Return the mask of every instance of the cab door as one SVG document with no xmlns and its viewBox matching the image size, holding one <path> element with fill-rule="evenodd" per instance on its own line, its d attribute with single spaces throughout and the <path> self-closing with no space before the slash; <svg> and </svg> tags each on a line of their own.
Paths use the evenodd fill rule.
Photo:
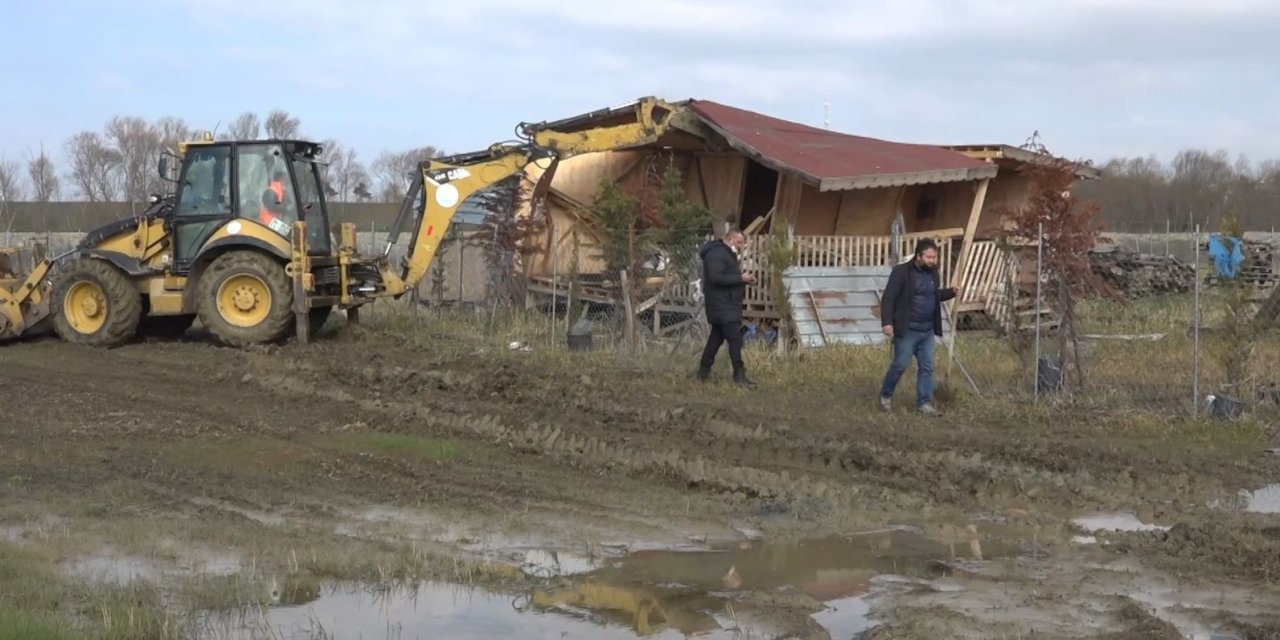
<svg viewBox="0 0 1280 640">
<path fill-rule="evenodd" d="M 231 144 L 199 145 L 189 148 L 185 157 L 180 178 L 176 204 L 172 222 L 174 267 L 176 273 L 187 273 L 193 260 L 210 236 L 235 215 L 235 200 Z"/>
</svg>

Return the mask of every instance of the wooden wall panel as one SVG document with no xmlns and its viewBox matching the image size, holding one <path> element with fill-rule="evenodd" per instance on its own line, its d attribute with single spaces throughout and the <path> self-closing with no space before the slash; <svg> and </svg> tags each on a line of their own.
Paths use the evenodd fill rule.
<svg viewBox="0 0 1280 640">
<path fill-rule="evenodd" d="M 908 188 L 905 194 L 898 186 L 888 188 L 862 189 L 840 192 L 842 196 L 839 207 L 834 233 L 838 235 L 889 235 L 896 211 L 895 205 L 899 203 L 899 194 L 904 195 L 901 204 L 905 205 L 912 191 Z"/>
<path fill-rule="evenodd" d="M 775 195 L 774 208 L 775 208 L 773 229 L 777 232 L 781 231 L 789 226 L 794 230 L 798 222 L 798 215 L 802 193 L 803 183 L 799 178 L 787 173 L 780 173 L 778 180 L 778 187 Z"/>
<path fill-rule="evenodd" d="M 798 220 L 795 232 L 800 235 L 831 235 L 836 233 L 837 223 L 840 211 L 842 196 L 841 192 L 832 191 L 826 192 L 821 192 L 811 185 L 806 184 L 802 186 Z"/>
<path fill-rule="evenodd" d="M 695 181 L 699 176 L 702 180 L 696 183 L 700 188 L 695 201 L 702 202 L 702 188 L 704 188 L 708 207 L 718 219 L 738 223 L 741 211 L 744 182 L 747 166 L 746 158 L 737 154 L 698 154 L 696 163 L 690 166 L 690 173 L 694 174 Z"/>
</svg>

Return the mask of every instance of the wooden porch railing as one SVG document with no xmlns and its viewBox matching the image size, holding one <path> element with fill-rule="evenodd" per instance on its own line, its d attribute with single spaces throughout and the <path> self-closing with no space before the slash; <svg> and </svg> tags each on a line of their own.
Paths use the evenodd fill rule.
<svg viewBox="0 0 1280 640">
<path fill-rule="evenodd" d="M 795 251 L 793 265 L 805 267 L 879 266 L 893 266 L 893 239 L 889 236 L 828 236 L 794 236 L 793 240 Z M 772 281 L 768 252 L 772 236 L 749 236 L 740 257 L 744 269 L 757 274 L 758 282 L 746 288 L 745 303 L 748 310 L 756 315 L 770 316 L 773 311 L 771 291 Z M 939 245 L 940 275 L 944 283 L 950 282 L 964 230 L 959 228 L 909 234 L 899 236 L 898 261 L 904 260 L 912 254 L 916 242 L 923 237 L 933 238 Z"/>
<path fill-rule="evenodd" d="M 995 241 L 985 240 L 972 242 L 970 255 L 961 278 L 963 293 L 958 302 L 958 311 L 986 311 L 989 296 L 1004 284 L 1007 271 L 1008 257 L 1000 250 Z"/>
</svg>

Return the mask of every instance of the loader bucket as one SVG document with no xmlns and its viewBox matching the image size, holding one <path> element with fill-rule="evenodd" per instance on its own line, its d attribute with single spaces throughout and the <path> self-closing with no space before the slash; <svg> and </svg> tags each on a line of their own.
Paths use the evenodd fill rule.
<svg viewBox="0 0 1280 640">
<path fill-rule="evenodd" d="M 39 249 L 32 251 L 21 249 L 0 249 L 0 341 L 6 341 L 47 331 L 49 327 L 50 303 L 50 285 L 47 278 L 51 265 Z"/>
</svg>

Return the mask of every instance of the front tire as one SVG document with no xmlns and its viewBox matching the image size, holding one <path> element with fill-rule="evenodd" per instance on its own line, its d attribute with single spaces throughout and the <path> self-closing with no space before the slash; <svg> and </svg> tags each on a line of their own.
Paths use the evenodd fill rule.
<svg viewBox="0 0 1280 640">
<path fill-rule="evenodd" d="M 128 275 L 117 267 L 103 260 L 92 258 L 79 258 L 64 266 L 55 286 L 54 303 L 55 314 L 54 327 L 59 336 L 68 342 L 95 347 L 111 347 L 123 344 L 136 335 L 142 313 L 142 299 Z"/>
<path fill-rule="evenodd" d="M 197 309 L 200 322 L 222 343 L 231 346 L 242 346 L 279 341 L 289 335 L 294 318 L 292 307 L 292 287 L 283 265 L 274 259 L 256 251 L 231 251 L 216 258 L 201 275 L 197 284 Z"/>
</svg>

